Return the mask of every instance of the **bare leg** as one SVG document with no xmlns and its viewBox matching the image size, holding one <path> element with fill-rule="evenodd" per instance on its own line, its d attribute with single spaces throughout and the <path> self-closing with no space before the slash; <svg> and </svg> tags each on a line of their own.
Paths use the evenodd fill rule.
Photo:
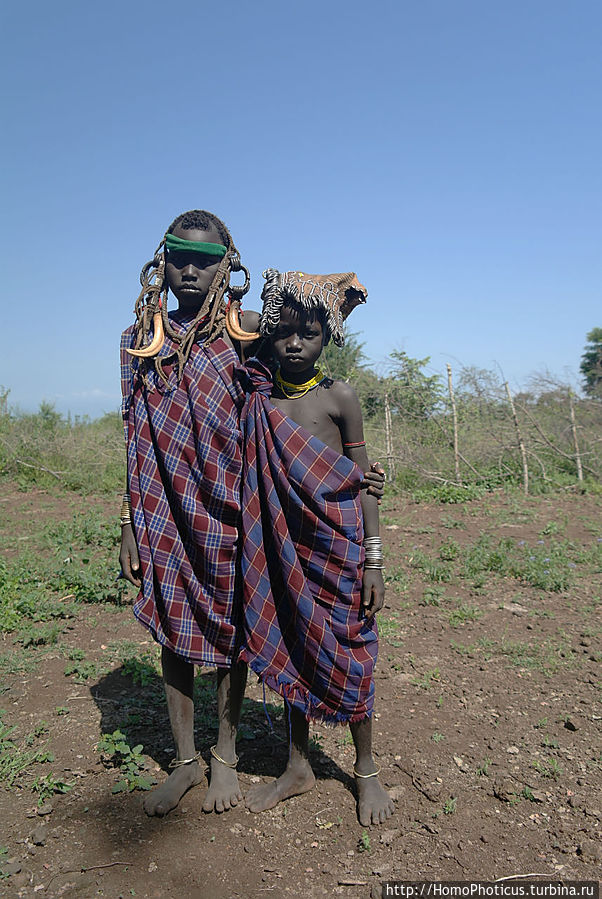
<svg viewBox="0 0 602 899">
<path fill-rule="evenodd" d="M 229 669 L 218 669 L 217 678 L 217 696 L 219 725 L 218 740 L 214 752 L 226 762 L 233 764 L 236 759 L 235 749 L 237 729 L 240 717 L 247 676 L 247 666 L 240 663 Z M 203 810 L 207 812 L 222 812 L 236 806 L 243 798 L 235 769 L 222 763 L 212 756 L 211 761 L 211 773 L 209 789 L 203 803 Z"/>
<path fill-rule="evenodd" d="M 291 744 L 288 764 L 283 774 L 276 780 L 266 784 L 259 785 L 250 790 L 245 799 L 246 804 L 251 812 L 260 812 L 275 807 L 279 802 L 291 797 L 309 791 L 315 784 L 315 778 L 308 759 L 309 751 L 308 745 L 309 725 L 303 714 L 295 709 L 289 710 L 287 705 L 287 730 L 289 725 L 289 713 L 290 717 Z"/>
<path fill-rule="evenodd" d="M 194 739 L 194 713 L 193 696 L 194 666 L 166 648 L 162 648 L 162 667 L 170 722 L 176 749 L 176 759 L 193 758 L 196 753 Z M 166 781 L 145 798 L 144 809 L 148 815 L 164 816 L 176 807 L 187 790 L 199 783 L 202 777 L 199 765 L 197 761 L 175 768 Z"/>
<path fill-rule="evenodd" d="M 356 760 L 354 768 L 356 785 L 358 794 L 358 815 L 360 823 L 365 826 L 383 823 L 394 812 L 394 804 L 392 800 L 383 788 L 376 774 L 377 768 L 372 755 L 372 721 L 369 717 L 361 721 L 352 723 L 350 727 L 356 750 Z M 375 773 L 370 777 L 365 776 Z"/>
</svg>

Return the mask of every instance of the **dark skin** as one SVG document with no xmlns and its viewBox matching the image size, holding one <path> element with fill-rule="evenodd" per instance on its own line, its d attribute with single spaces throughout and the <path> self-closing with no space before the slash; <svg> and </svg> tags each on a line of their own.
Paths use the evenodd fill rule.
<svg viewBox="0 0 602 899">
<path fill-rule="evenodd" d="M 192 759 L 195 754 L 193 689 L 194 665 L 168 649 L 162 648 L 162 667 L 170 722 L 178 759 Z M 220 258 L 194 252 L 169 252 L 166 263 L 167 284 L 178 302 L 178 311 L 194 315 L 202 305 L 219 265 Z M 236 736 L 245 688 L 247 671 L 245 665 L 236 665 L 229 669 L 219 669 L 217 675 L 217 689 L 219 728 L 216 752 L 225 762 L 234 762 Z M 175 768 L 166 781 L 145 798 L 144 807 L 148 815 L 164 816 L 177 806 L 185 793 L 203 779 L 198 760 Z M 203 803 L 203 810 L 221 812 L 231 809 L 243 800 L 236 771 L 212 757 L 209 789 Z M 138 589 L 142 584 L 139 555 L 132 525 L 122 527 L 120 562 L 124 577 Z M 220 244 L 223 240 L 216 230 L 183 229 L 177 226 L 174 230 L 175 235 L 187 240 Z M 366 484 L 377 496 L 381 496 L 383 480 L 378 471 L 370 472 L 366 466 Z M 257 348 L 256 344 L 237 345 L 224 333 L 224 338 L 242 358 L 253 354 Z M 258 313 L 248 312 L 242 315 L 241 326 L 249 332 L 257 330 Z"/>
<path fill-rule="evenodd" d="M 334 450 L 349 457 L 363 470 L 367 470 L 368 460 L 365 447 L 345 447 L 345 443 L 358 443 L 364 441 L 361 409 L 355 391 L 348 384 L 328 379 L 298 398 L 291 398 L 275 384 L 271 399 L 272 403 L 290 418 Z M 316 364 L 324 346 L 324 327 L 317 316 L 301 314 L 292 307 L 284 305 L 281 312 L 280 322 L 272 338 L 271 344 L 274 361 L 278 364 L 283 379 L 294 384 L 303 384 L 317 374 Z M 278 802 L 311 789 L 316 781 L 309 762 L 309 724 L 301 712 L 293 707 L 286 712 L 290 717 L 291 747 L 288 765 L 283 774 L 274 781 L 254 788 L 246 796 L 246 804 L 251 811 L 258 812 L 273 808 Z M 372 721 L 367 718 L 350 725 L 356 751 L 355 778 L 358 796 L 358 817 L 362 825 L 379 824 L 387 820 L 394 810 L 393 802 L 381 785 L 376 774 L 377 768 L 372 755 Z M 364 569 L 362 587 L 362 613 L 369 619 L 382 608 L 384 601 L 384 584 L 381 570 Z M 366 536 L 379 536 L 378 500 L 362 489 L 361 500 Z"/>
</svg>

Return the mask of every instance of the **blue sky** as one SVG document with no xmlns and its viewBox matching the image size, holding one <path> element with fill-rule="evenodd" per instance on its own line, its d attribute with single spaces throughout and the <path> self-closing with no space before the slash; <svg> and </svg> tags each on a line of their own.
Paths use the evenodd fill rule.
<svg viewBox="0 0 602 899">
<path fill-rule="evenodd" d="M 120 331 L 132 322 L 139 272 L 174 216 L 189 208 L 208 208 L 226 221 L 253 279 L 247 307 L 258 308 L 262 269 L 270 266 L 320 272 L 355 270 L 369 291 L 368 305 L 355 311 L 349 323 L 360 334 L 371 362 L 381 367 L 391 349 L 402 348 L 415 357 L 431 356 L 431 371 L 444 372 L 446 362 L 500 369 L 516 388 L 543 368 L 576 381 L 587 330 L 601 325 L 602 147 L 602 3 L 547 0 L 376 0 L 370 4 L 354 0 L 156 3 L 106 0 L 102 2 L 12 3 L 3 15 L 4 125 L 0 151 L 5 183 L 1 219 L 8 338 L 0 364 L 0 384 L 11 389 L 10 402 L 32 410 L 45 398 L 64 411 L 95 416 L 119 406 L 117 349 Z"/>
</svg>

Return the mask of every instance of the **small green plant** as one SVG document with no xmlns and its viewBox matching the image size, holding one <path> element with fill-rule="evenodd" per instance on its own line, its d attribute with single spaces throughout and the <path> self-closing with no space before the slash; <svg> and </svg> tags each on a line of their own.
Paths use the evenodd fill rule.
<svg viewBox="0 0 602 899">
<path fill-rule="evenodd" d="M 35 725 L 33 731 L 26 736 L 24 740 L 25 744 L 29 746 L 33 744 L 35 740 L 47 733 L 49 729 L 47 721 L 42 720 Z"/>
<path fill-rule="evenodd" d="M 425 672 L 423 675 L 412 679 L 413 684 L 423 689 L 428 690 L 432 687 L 433 683 L 438 683 L 440 680 L 440 671 L 438 667 L 436 668 Z"/>
<path fill-rule="evenodd" d="M 384 578 L 387 589 L 392 589 L 395 593 L 400 594 L 405 593 L 408 588 L 408 577 L 405 571 L 399 566 L 390 566 L 387 570 Z"/>
<path fill-rule="evenodd" d="M 50 773 L 45 775 L 37 777 L 34 781 L 31 788 L 33 792 L 38 794 L 38 807 L 42 806 L 46 800 L 50 799 L 55 793 L 63 794 L 68 792 L 73 788 L 74 784 L 56 778 Z"/>
<path fill-rule="evenodd" d="M 64 716 L 70 714 L 70 710 L 68 707 L 58 706 L 55 709 L 55 714 L 58 716 Z"/>
<path fill-rule="evenodd" d="M 527 786 L 525 786 L 522 791 L 522 797 L 528 800 L 529 801 L 535 801 L 535 798 L 533 793 L 531 789 Z"/>
<path fill-rule="evenodd" d="M 440 521 L 442 526 L 448 529 L 460 529 L 466 527 L 465 523 L 453 517 L 452 515 L 446 514 L 441 517 Z"/>
<path fill-rule="evenodd" d="M 451 815 L 455 813 L 456 809 L 457 801 L 457 797 L 450 797 L 445 801 L 443 808 L 443 813 L 446 815 Z"/>
<path fill-rule="evenodd" d="M 22 644 L 24 648 L 32 646 L 53 645 L 59 642 L 59 639 L 66 629 L 65 625 L 57 622 L 36 623 L 29 621 L 25 621 L 21 626 L 16 629 L 15 638 L 15 642 Z"/>
<path fill-rule="evenodd" d="M 419 601 L 419 605 L 430 605 L 438 607 L 442 598 L 445 596 L 445 588 L 438 585 L 433 585 L 425 588 L 421 600 Z"/>
<path fill-rule="evenodd" d="M 539 773 L 542 778 L 548 778 L 557 780 L 563 772 L 563 770 L 555 758 L 549 758 L 543 761 L 535 760 L 532 763 L 532 767 Z"/>
<path fill-rule="evenodd" d="M 466 623 L 468 621 L 475 621 L 482 617 L 482 612 L 477 608 L 473 606 L 469 606 L 458 600 L 458 605 L 450 613 L 448 619 L 450 625 L 455 628 Z"/>
<path fill-rule="evenodd" d="M 551 520 L 539 533 L 540 537 L 554 535 L 560 533 L 564 529 L 564 525 L 560 524 L 556 520 Z"/>
<path fill-rule="evenodd" d="M 439 547 L 439 556 L 442 561 L 453 561 L 457 559 L 462 551 L 457 541 L 451 538 L 447 538 Z"/>
<path fill-rule="evenodd" d="M 132 748 L 128 745 L 126 736 L 120 730 L 116 730 L 111 734 L 103 734 L 96 747 L 101 754 L 102 760 L 106 767 L 119 768 L 120 778 L 111 791 L 115 793 L 137 790 L 149 790 L 157 780 L 142 774 L 145 764 L 142 754 L 143 746 L 140 744 Z"/>
<path fill-rule="evenodd" d="M 370 837 L 367 831 L 363 830 L 360 838 L 358 842 L 358 851 L 361 853 L 365 852 L 369 853 L 371 850 L 371 844 Z"/>
<path fill-rule="evenodd" d="M 64 671 L 65 676 L 74 676 L 77 683 L 82 683 L 97 676 L 97 668 L 94 662 L 73 661 L 66 665 Z"/>
<path fill-rule="evenodd" d="M 477 769 L 477 775 L 482 776 L 489 776 L 489 771 L 492 761 L 490 758 L 485 758 L 483 762 Z"/>
<path fill-rule="evenodd" d="M 310 750 L 317 751 L 323 751 L 323 743 L 324 739 L 322 735 L 315 734 L 310 737 L 309 742 L 309 746 Z"/>
<path fill-rule="evenodd" d="M 546 717 L 542 717 L 544 718 L 539 719 L 534 726 L 537 729 L 541 729 L 546 727 L 548 722 L 548 718 Z"/>
<path fill-rule="evenodd" d="M 396 617 L 392 617 L 390 618 L 381 620 L 378 625 L 380 638 L 384 639 L 392 646 L 396 648 L 403 646 L 403 641 L 398 639 L 399 636 L 400 624 Z"/>
<path fill-rule="evenodd" d="M 439 583 L 448 582 L 452 580 L 453 571 L 451 565 L 447 562 L 430 557 L 420 549 L 415 549 L 410 559 L 410 563 L 412 567 L 422 572 L 425 577 L 433 583 Z"/>
<path fill-rule="evenodd" d="M 53 760 L 53 755 L 45 749 L 30 748 L 37 738 L 35 731 L 26 735 L 19 745 L 15 738 L 17 729 L 15 725 L 11 726 L 5 725 L 3 721 L 4 710 L 0 710 L 0 782 L 5 782 L 8 787 L 12 786 L 28 768 L 35 764 Z"/>
<path fill-rule="evenodd" d="M 559 741 L 555 738 L 545 735 L 542 742 L 542 746 L 555 749 L 559 748 Z"/>
<path fill-rule="evenodd" d="M 9 852 L 8 847 L 2 845 L 0 848 L 0 880 L 7 879 L 10 875 L 3 870 L 3 865 L 7 862 Z"/>
<path fill-rule="evenodd" d="M 123 660 L 121 671 L 122 676 L 130 676 L 134 684 L 144 687 L 148 686 L 154 683 L 158 680 L 158 675 L 155 667 L 142 659 L 132 658 Z"/>
<path fill-rule="evenodd" d="M 441 742 L 445 739 L 444 735 L 438 732 L 436 732 L 432 734 L 431 739 L 433 742 L 437 744 Z"/>
</svg>

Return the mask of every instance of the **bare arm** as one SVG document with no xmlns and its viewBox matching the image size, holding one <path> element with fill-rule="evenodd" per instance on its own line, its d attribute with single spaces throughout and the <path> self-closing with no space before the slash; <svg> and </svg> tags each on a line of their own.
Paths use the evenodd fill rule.
<svg viewBox="0 0 602 899">
<path fill-rule="evenodd" d="M 240 359 L 244 363 L 248 359 L 254 356 L 260 356 L 265 346 L 266 342 L 265 338 L 261 337 L 253 341 L 234 342 Z M 259 330 L 259 322 L 260 318 L 259 313 L 252 310 L 246 310 L 241 313 L 241 326 L 243 330 L 252 333 Z"/>
<path fill-rule="evenodd" d="M 119 558 L 123 577 L 138 588 L 141 586 L 141 577 L 139 555 L 134 532 L 132 524 L 124 524 L 121 528 L 121 545 Z"/>
<path fill-rule="evenodd" d="M 366 473 L 370 466 L 364 441 L 362 413 L 357 395 L 350 385 L 337 382 L 337 403 L 339 407 L 339 417 L 338 422 L 344 446 L 344 454 L 358 465 Z M 368 617 L 372 617 L 384 605 L 384 583 L 381 569 L 365 568 L 362 589 L 362 604 Z M 364 519 L 364 529 L 365 537 L 379 537 L 379 517 L 378 506 L 379 500 L 366 489 L 361 490 L 361 502 Z M 345 444 L 361 444 L 354 446 L 345 446 Z"/>
</svg>

